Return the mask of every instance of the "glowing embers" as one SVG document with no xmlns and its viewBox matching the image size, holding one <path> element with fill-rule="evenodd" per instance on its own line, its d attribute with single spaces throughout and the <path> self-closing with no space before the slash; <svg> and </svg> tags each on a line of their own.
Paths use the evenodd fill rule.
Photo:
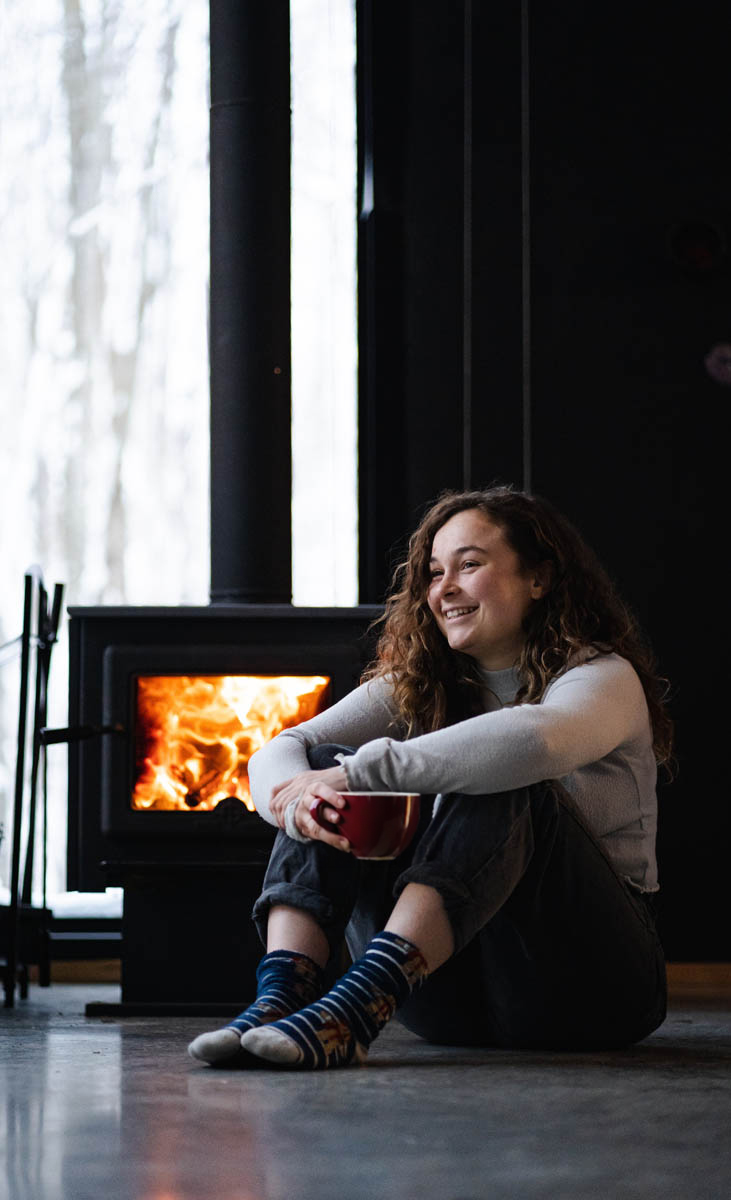
<svg viewBox="0 0 731 1200">
<path fill-rule="evenodd" d="M 328 705 L 329 678 L 320 676 L 139 676 L 137 682 L 136 747 L 136 779 L 132 797 L 133 809 L 194 811 L 209 810 L 228 797 L 237 797 L 253 812 L 247 773 L 248 760 L 255 751 L 283 729 L 309 719 Z"/>
</svg>

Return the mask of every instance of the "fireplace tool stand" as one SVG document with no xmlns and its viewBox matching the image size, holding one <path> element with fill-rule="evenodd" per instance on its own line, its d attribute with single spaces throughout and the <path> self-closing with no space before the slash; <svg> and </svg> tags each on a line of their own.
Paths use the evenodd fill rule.
<svg viewBox="0 0 731 1200">
<path fill-rule="evenodd" d="M 47 796 L 46 754 L 41 732 L 46 720 L 48 683 L 52 649 L 57 640 L 64 586 L 56 583 L 51 606 L 40 572 L 36 569 L 24 576 L 23 628 L 20 637 L 20 689 L 9 904 L 0 908 L 0 944 L 5 1008 L 14 1007 L 16 986 L 19 985 L 21 998 L 26 998 L 28 990 L 28 965 L 38 964 L 40 986 L 49 986 L 50 980 L 49 929 L 52 915 L 46 904 Z M 39 779 L 41 783 L 42 825 L 42 905 L 33 906 L 32 896 L 38 803 Z M 35 690 L 34 694 L 29 802 L 26 815 L 24 802 L 26 786 L 26 751 L 31 665 L 35 649 Z M 25 831 L 27 840 L 22 882 L 21 877 L 22 839 Z M 35 610 L 35 630 L 32 624 Z"/>
</svg>

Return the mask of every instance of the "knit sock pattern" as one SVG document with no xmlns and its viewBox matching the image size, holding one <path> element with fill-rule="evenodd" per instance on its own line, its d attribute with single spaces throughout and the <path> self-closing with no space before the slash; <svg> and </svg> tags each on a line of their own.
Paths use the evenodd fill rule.
<svg viewBox="0 0 731 1200">
<path fill-rule="evenodd" d="M 224 1028 L 199 1035 L 188 1047 L 190 1055 L 197 1060 L 211 1064 L 230 1063 L 247 1057 L 241 1050 L 241 1038 L 242 1034 L 295 1012 L 321 995 L 324 988 L 324 975 L 320 966 L 307 956 L 296 952 L 280 950 L 269 953 L 261 960 L 257 969 L 257 996 L 255 1001 Z"/>
<path fill-rule="evenodd" d="M 363 955 L 325 996 L 297 1012 L 268 1025 L 266 1030 L 251 1032 L 242 1036 L 242 1046 L 259 1057 L 305 1069 L 322 1069 L 346 1065 L 355 1060 L 362 1061 L 371 1043 L 397 1009 L 424 980 L 427 973 L 426 961 L 416 946 L 395 934 L 383 931 L 374 938 Z"/>
<path fill-rule="evenodd" d="M 323 990 L 324 978 L 322 969 L 308 956 L 295 952 L 281 950 L 269 953 L 260 962 L 256 972 L 257 986 L 256 1000 L 227 1026 L 237 1031 L 240 1035 L 251 1029 L 274 1021 L 295 1012 L 318 997 Z"/>
</svg>

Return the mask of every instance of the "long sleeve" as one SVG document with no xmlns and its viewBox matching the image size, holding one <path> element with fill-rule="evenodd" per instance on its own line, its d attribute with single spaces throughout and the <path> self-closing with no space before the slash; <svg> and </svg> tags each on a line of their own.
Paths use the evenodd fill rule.
<svg viewBox="0 0 731 1200">
<path fill-rule="evenodd" d="M 269 806 L 273 787 L 309 768 L 307 753 L 311 746 L 332 742 L 355 747 L 360 747 L 398 729 L 397 713 L 392 703 L 388 684 L 383 679 L 376 679 L 361 685 L 344 698 L 311 720 L 281 733 L 252 756 L 248 765 L 252 799 L 259 814 L 270 823 L 274 823 Z"/>
<path fill-rule="evenodd" d="M 655 841 L 657 823 L 656 774 L 649 715 L 642 685 L 631 664 L 615 654 L 598 653 L 568 670 L 548 688 L 540 704 L 509 706 L 514 692 L 502 681 L 486 678 L 486 706 L 490 711 L 439 731 L 404 741 L 387 680 L 370 681 L 313 720 L 282 733 L 249 760 L 253 799 L 262 818 L 273 822 L 268 808 L 273 786 L 308 768 L 307 752 L 310 746 L 332 741 L 358 748 L 343 762 L 350 790 L 412 790 L 428 793 L 492 794 L 549 779 L 560 779 L 621 874 L 644 892 L 658 889 Z M 505 707 L 494 709 L 498 694 Z"/>
<path fill-rule="evenodd" d="M 618 748 L 649 738 L 649 720 L 641 682 L 629 663 L 615 655 L 603 655 L 571 669 L 553 683 L 540 704 L 515 706 L 485 713 L 445 729 L 403 742 L 388 736 L 369 741 L 344 763 L 350 789 L 418 790 L 424 792 L 481 794 L 497 792 L 551 778 L 561 778 L 591 763 L 596 763 Z"/>
</svg>

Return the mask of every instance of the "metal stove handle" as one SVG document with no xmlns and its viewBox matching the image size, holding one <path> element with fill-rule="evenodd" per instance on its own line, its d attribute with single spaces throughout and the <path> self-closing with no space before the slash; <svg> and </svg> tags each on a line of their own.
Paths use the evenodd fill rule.
<svg viewBox="0 0 731 1200">
<path fill-rule="evenodd" d="M 39 729 L 39 741 L 44 745 L 75 742 L 107 734 L 127 734 L 126 728 L 120 724 L 111 725 L 82 725 L 58 729 L 43 728 Z"/>
</svg>

